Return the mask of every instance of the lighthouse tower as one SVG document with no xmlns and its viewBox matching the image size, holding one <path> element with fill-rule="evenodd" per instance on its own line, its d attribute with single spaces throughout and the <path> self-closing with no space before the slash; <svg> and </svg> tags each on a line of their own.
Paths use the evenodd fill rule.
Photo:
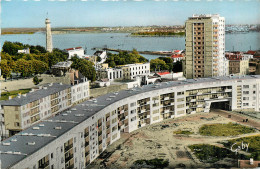
<svg viewBox="0 0 260 169">
<path fill-rule="evenodd" d="M 47 17 L 45 21 L 46 27 L 46 49 L 48 52 L 52 52 L 53 46 L 52 45 L 52 41 L 51 28 L 50 23 L 51 23 L 49 19 Z"/>
</svg>

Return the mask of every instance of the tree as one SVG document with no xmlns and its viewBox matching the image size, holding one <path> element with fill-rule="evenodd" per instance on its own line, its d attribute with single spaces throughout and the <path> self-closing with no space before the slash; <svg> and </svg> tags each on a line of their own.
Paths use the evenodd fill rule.
<svg viewBox="0 0 260 169">
<path fill-rule="evenodd" d="M 23 45 L 22 44 L 17 42 L 13 43 L 8 41 L 5 41 L 2 49 L 3 51 L 4 52 L 9 54 L 10 55 L 16 55 L 18 52 L 18 50 L 23 49 Z"/>
<path fill-rule="evenodd" d="M 40 79 L 36 76 L 34 76 L 33 81 L 34 85 L 38 85 L 41 81 L 42 82 L 43 79 Z"/>
<path fill-rule="evenodd" d="M 157 70 L 155 71 L 162 70 L 168 70 L 169 68 L 167 64 L 166 65 L 165 61 L 161 60 L 157 58 L 158 59 L 152 59 L 150 62 L 150 70 L 154 71 Z"/>
<path fill-rule="evenodd" d="M 97 80 L 96 79 L 96 72 L 94 66 L 94 64 L 93 63 L 89 61 L 84 59 L 80 59 L 80 58 L 74 56 L 74 57 L 71 58 L 71 60 L 73 63 L 71 66 L 71 67 L 76 69 L 86 77 L 90 80 L 93 81 Z"/>
<path fill-rule="evenodd" d="M 1 65 L 0 66 L 2 74 L 6 81 L 7 77 L 10 77 L 11 73 L 11 67 L 9 65 L 7 60 L 1 60 Z"/>
<path fill-rule="evenodd" d="M 27 61 L 23 59 L 20 59 L 16 61 L 16 66 L 14 70 L 14 72 L 18 73 L 22 73 L 21 74 L 22 77 L 26 77 L 30 76 L 34 73 L 33 71 L 33 67 L 31 62 L 29 61 Z"/>
<path fill-rule="evenodd" d="M 35 74 L 41 74 L 48 70 L 48 66 L 47 63 L 45 63 L 41 61 L 33 59 L 34 60 L 29 61 L 32 63 L 33 71 Z"/>
</svg>

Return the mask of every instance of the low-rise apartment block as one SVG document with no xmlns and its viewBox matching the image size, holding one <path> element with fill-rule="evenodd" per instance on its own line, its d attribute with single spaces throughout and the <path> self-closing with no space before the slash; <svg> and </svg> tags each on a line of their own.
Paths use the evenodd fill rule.
<svg viewBox="0 0 260 169">
<path fill-rule="evenodd" d="M 249 73 L 249 60 L 253 58 L 253 55 L 245 54 L 244 54 L 240 52 L 235 52 L 233 53 L 226 53 L 225 55 L 226 57 L 229 61 L 229 74 L 241 75 L 245 75 Z"/>
<path fill-rule="evenodd" d="M 2 165 L 2 169 L 11 168 L 84 168 L 94 160 L 111 144 L 120 138 L 120 132 L 131 132 L 144 126 L 152 124 L 170 118 L 174 118 L 200 112 L 209 112 L 211 108 L 222 107 L 231 110 L 243 110 L 260 111 L 260 76 L 254 76 L 237 76 L 196 79 L 189 79 L 182 81 L 176 81 L 168 82 L 152 85 L 147 85 L 140 88 L 135 88 L 114 93 L 110 93 L 91 100 L 86 101 L 58 115 L 43 121 L 3 141 L 0 146 Z"/>
<path fill-rule="evenodd" d="M 123 72 L 123 78 L 126 79 L 133 79 L 138 75 L 150 75 L 150 63 L 138 63 L 134 64 L 130 64 L 122 66 Z"/>
<path fill-rule="evenodd" d="M 47 85 L 41 86 L 37 90 L 33 89 L 33 90 L 26 94 L 20 95 L 12 99 L 0 102 L 4 117 L 4 125 L 6 130 L 9 130 L 9 134 L 12 135 L 24 129 L 29 127 L 34 124 L 39 122 L 39 121 L 49 117 L 69 108 L 73 104 L 80 102 L 89 97 L 89 81 L 85 81 L 83 82 L 72 86 L 67 84 L 57 83 L 52 83 Z"/>
<path fill-rule="evenodd" d="M 113 81 L 117 79 L 120 80 L 125 79 L 132 80 L 136 78 L 136 76 L 146 76 L 150 75 L 150 63 L 137 63 L 135 64 L 131 64 L 115 67 L 117 68 L 108 68 L 97 70 L 97 73 L 100 78 L 106 78 L 110 80 L 108 81 Z"/>
</svg>

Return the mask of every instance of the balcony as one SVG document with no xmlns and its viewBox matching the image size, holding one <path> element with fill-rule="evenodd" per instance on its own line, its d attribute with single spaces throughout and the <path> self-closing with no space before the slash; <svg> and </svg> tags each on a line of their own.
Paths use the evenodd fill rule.
<svg viewBox="0 0 260 169">
<path fill-rule="evenodd" d="M 171 98 L 168 97 L 166 97 L 162 100 L 169 100 Z"/>
<path fill-rule="evenodd" d="M 106 120 L 107 122 L 110 121 L 110 117 L 107 117 Z"/>
<path fill-rule="evenodd" d="M 74 169 L 74 164 L 73 164 L 69 166 L 66 166 L 65 169 Z"/>
<path fill-rule="evenodd" d="M 89 132 L 87 133 L 85 133 L 84 136 L 85 138 L 89 136 Z"/>
<path fill-rule="evenodd" d="M 40 163 L 39 168 L 44 169 L 48 167 L 49 165 L 49 161 L 47 161 L 43 164 L 41 164 Z"/>
<path fill-rule="evenodd" d="M 169 113 L 170 111 L 171 110 L 168 109 L 164 110 L 163 114 L 164 113 Z"/>
<path fill-rule="evenodd" d="M 70 161 L 73 157 L 73 154 L 71 154 L 67 157 L 65 157 L 65 162 L 66 162 Z"/>
<path fill-rule="evenodd" d="M 196 102 L 196 99 L 191 99 L 190 102 Z"/>
<path fill-rule="evenodd" d="M 232 92 L 232 89 L 225 89 L 225 92 Z"/>
<path fill-rule="evenodd" d="M 65 147 L 65 152 L 66 152 L 72 148 L 73 146 L 73 144 L 71 144 Z"/>
<path fill-rule="evenodd" d="M 203 107 L 203 104 L 199 104 L 199 105 L 196 106 L 198 107 Z"/>
</svg>

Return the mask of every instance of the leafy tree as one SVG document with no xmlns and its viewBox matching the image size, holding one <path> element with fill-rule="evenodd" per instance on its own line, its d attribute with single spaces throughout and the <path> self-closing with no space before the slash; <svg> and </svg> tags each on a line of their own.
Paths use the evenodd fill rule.
<svg viewBox="0 0 260 169">
<path fill-rule="evenodd" d="M 159 57 L 158 59 L 165 61 L 165 63 L 166 63 L 168 67 L 168 71 L 171 72 L 173 69 L 173 60 L 169 57 Z"/>
<path fill-rule="evenodd" d="M 150 62 L 150 70 L 154 71 L 157 70 L 155 71 L 164 70 L 169 70 L 169 66 L 165 63 L 166 62 L 162 60 L 157 58 L 158 59 L 152 59 Z"/>
<path fill-rule="evenodd" d="M 48 67 L 47 63 L 45 63 L 41 61 L 33 59 L 32 61 L 31 59 L 31 61 L 33 68 L 33 72 L 36 74 L 41 74 L 45 72 L 46 70 L 47 72 Z"/>
<path fill-rule="evenodd" d="M 43 79 L 39 79 L 38 76 L 34 76 L 33 81 L 34 84 L 37 85 L 41 82 L 42 82 Z"/>
<path fill-rule="evenodd" d="M 1 72 L 2 74 L 5 79 L 7 79 L 7 77 L 10 77 L 11 73 L 11 67 L 9 65 L 7 60 L 1 60 L 1 66 L 0 64 Z"/>
<path fill-rule="evenodd" d="M 22 77 L 26 77 L 30 76 L 34 73 L 33 70 L 32 62 L 28 61 L 27 61 L 24 59 L 20 59 L 16 61 L 16 66 L 14 70 L 14 72 L 18 73 L 22 73 L 21 74 Z"/>
<path fill-rule="evenodd" d="M 86 77 L 90 80 L 93 81 L 97 80 L 96 79 L 96 72 L 92 62 L 88 61 L 89 60 L 81 59 L 75 56 L 71 58 L 71 61 L 73 61 L 73 65 L 72 63 L 71 67 L 76 69 Z"/>
<path fill-rule="evenodd" d="M 118 65 L 132 64 L 137 63 L 143 63 L 148 62 L 148 60 L 142 56 L 134 49 L 133 50 L 133 51 L 129 53 L 125 51 L 119 51 L 119 53 L 117 54 L 108 53 L 108 57 L 106 61 L 110 67 L 116 67 Z"/>
<path fill-rule="evenodd" d="M 22 44 L 17 42 L 13 43 L 8 41 L 5 41 L 2 49 L 3 51 L 4 52 L 9 54 L 10 55 L 16 55 L 18 52 L 18 50 L 23 49 L 23 45 Z"/>
</svg>

